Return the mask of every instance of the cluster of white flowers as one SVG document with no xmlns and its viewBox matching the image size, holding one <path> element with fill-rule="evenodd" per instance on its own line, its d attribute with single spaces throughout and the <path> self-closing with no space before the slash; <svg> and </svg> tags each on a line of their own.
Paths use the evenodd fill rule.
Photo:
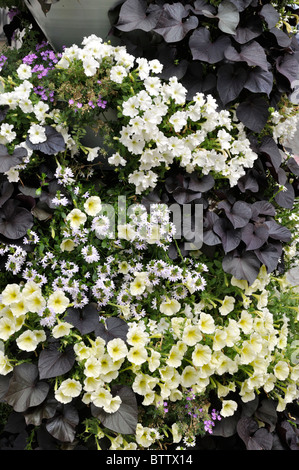
<svg viewBox="0 0 299 470">
<path fill-rule="evenodd" d="M 199 171 L 203 174 L 213 173 L 219 177 L 228 178 L 231 186 L 235 185 L 237 181 L 245 172 L 244 168 L 252 167 L 257 156 L 251 149 L 242 123 L 234 124 L 229 112 L 225 110 L 217 111 L 217 103 L 211 95 L 206 96 L 201 93 L 197 93 L 190 102 L 186 103 L 185 96 L 187 91 L 178 81 L 176 77 L 171 78 L 168 83 L 164 83 L 156 77 L 149 77 L 144 81 L 145 89 L 125 101 L 122 109 L 123 115 L 128 117 L 129 121 L 121 130 L 119 141 L 128 151 L 131 156 L 126 159 L 138 158 L 138 167 L 128 178 L 129 182 L 135 185 L 138 195 L 149 188 L 155 188 L 158 178 L 158 173 L 161 168 L 169 168 L 172 163 L 176 161 L 188 172 Z M 112 164 L 119 164 L 124 165 L 125 161 L 120 161 L 121 152 L 117 152 L 108 160 Z"/>
<path fill-rule="evenodd" d="M 68 131 L 68 127 L 61 124 L 60 114 L 59 110 L 50 110 L 48 104 L 41 100 L 34 91 L 33 84 L 25 78 L 20 84 L 14 87 L 13 91 L 0 93 L 0 105 L 7 106 L 18 116 L 23 125 L 21 133 L 15 125 L 3 122 L 0 127 L 0 144 L 5 146 L 9 145 L 14 151 L 21 148 L 26 150 L 25 155 L 21 163 L 11 167 L 5 174 L 9 182 L 19 182 L 19 172 L 25 169 L 34 153 L 31 148 L 27 145 L 27 136 L 32 144 L 39 144 L 45 142 L 47 138 L 45 131 L 45 124 L 51 125 L 63 136 L 67 148 L 73 153 L 78 152 L 75 144 Z M 11 150 L 6 152 L 10 154 Z"/>
<path fill-rule="evenodd" d="M 180 84 L 175 76 L 164 82 L 157 75 L 162 71 L 162 65 L 158 60 L 136 59 L 126 51 L 126 47 L 106 44 L 93 34 L 82 42 L 83 47 L 73 46 L 65 49 L 56 67 L 68 68 L 73 60 L 81 60 L 86 76 L 94 76 L 104 60 L 106 64 L 110 62 L 110 79 L 120 85 L 135 70 L 138 75 L 138 89 L 142 85 L 142 90 L 135 92 L 133 83 L 133 95 L 123 102 L 122 109 L 123 118 L 126 123 L 122 128 L 118 142 L 127 149 L 122 155 L 122 150 L 116 151 L 109 159 L 109 164 L 117 166 L 125 166 L 128 160 L 138 159 L 137 167 L 129 176 L 129 182 L 135 185 L 137 194 L 156 186 L 158 175 L 156 171 L 164 167 L 168 168 L 175 160 L 179 160 L 181 166 L 189 172 L 198 170 L 205 174 L 213 172 L 229 179 L 231 186 L 235 185 L 237 181 L 244 173 L 244 168 L 251 168 L 257 156 L 251 149 L 242 123 L 234 123 L 229 111 L 217 111 L 217 105 L 212 96 L 197 93 L 190 103 L 186 102 L 186 89 Z"/>
<path fill-rule="evenodd" d="M 299 113 L 295 108 L 290 106 L 291 107 L 284 107 L 283 112 L 280 112 L 276 110 L 272 112 L 269 119 L 272 124 L 273 128 L 273 137 L 275 141 L 287 146 L 288 144 L 294 136 L 298 128 L 299 120 Z"/>
</svg>

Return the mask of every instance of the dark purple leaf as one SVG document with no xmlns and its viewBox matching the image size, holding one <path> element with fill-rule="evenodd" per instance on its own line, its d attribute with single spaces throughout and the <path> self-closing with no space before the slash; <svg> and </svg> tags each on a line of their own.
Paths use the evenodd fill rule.
<svg viewBox="0 0 299 470">
<path fill-rule="evenodd" d="M 254 0 L 230 0 L 237 8 L 240 12 L 245 10 L 250 4 L 252 4 Z"/>
<path fill-rule="evenodd" d="M 227 219 L 223 219 L 219 218 L 213 225 L 213 230 L 221 239 L 222 245 L 225 253 L 232 251 L 238 247 L 240 243 L 241 239 L 241 229 L 235 229 L 231 223 Z"/>
<path fill-rule="evenodd" d="M 198 0 L 194 1 L 194 6 L 190 5 L 192 4 L 187 4 L 186 7 L 187 8 L 197 15 L 202 15 L 203 13 L 203 11 L 207 11 L 213 14 L 217 13 L 216 12 L 216 10 L 214 6 L 208 3 L 204 0 Z"/>
<path fill-rule="evenodd" d="M 210 18 L 216 18 L 219 20 L 218 27 L 221 31 L 225 33 L 234 35 L 236 31 L 236 27 L 239 25 L 240 16 L 238 8 L 232 3 L 230 1 L 224 0 L 218 6 L 218 11 L 216 15 L 214 15 L 209 11 L 202 10 L 204 15 Z"/>
<path fill-rule="evenodd" d="M 179 80 L 184 76 L 188 67 L 188 61 L 184 59 L 177 60 L 177 50 L 176 46 L 170 45 L 164 42 L 163 42 L 158 49 L 158 53 L 157 58 L 163 65 L 163 70 L 159 75 L 162 79 L 167 80 L 171 77 L 175 75 Z"/>
<path fill-rule="evenodd" d="M 280 15 L 278 11 L 270 4 L 265 4 L 262 8 L 259 14 L 265 20 L 267 24 L 269 29 L 270 29 L 274 28 L 280 19 Z"/>
<path fill-rule="evenodd" d="M 219 68 L 218 72 L 217 85 L 217 89 L 221 100 L 224 106 L 225 105 L 230 102 L 235 100 L 239 95 L 243 88 L 246 82 L 247 78 L 247 72 L 244 68 L 236 66 L 232 64 L 225 64 Z"/>
<path fill-rule="evenodd" d="M 99 321 L 99 313 L 96 304 L 92 303 L 86 305 L 82 310 L 75 308 L 71 308 L 67 309 L 66 314 L 65 320 L 70 323 L 76 328 L 77 328 L 82 335 L 88 334 L 95 330 L 98 325 Z"/>
<path fill-rule="evenodd" d="M 249 438 L 247 446 L 247 450 L 270 450 L 272 449 L 273 441 L 273 435 L 265 428 L 260 428 L 255 432 L 253 436 Z"/>
<path fill-rule="evenodd" d="M 273 88 L 273 76 L 272 72 L 263 70 L 259 67 L 254 67 L 250 72 L 244 87 L 253 93 L 265 93 L 269 96 Z"/>
<path fill-rule="evenodd" d="M 284 242 L 288 242 L 291 240 L 292 236 L 290 230 L 285 227 L 280 225 L 274 220 L 269 220 L 264 223 L 268 226 L 269 230 L 269 237 L 274 238 L 272 239 L 279 240 Z"/>
<path fill-rule="evenodd" d="M 259 185 L 252 171 L 250 169 L 245 175 L 240 178 L 239 177 L 238 184 L 237 182 L 239 188 L 243 193 L 247 191 L 250 191 L 255 193 L 259 191 Z"/>
<path fill-rule="evenodd" d="M 258 67 L 265 71 L 268 71 L 269 65 L 265 51 L 263 47 L 256 41 L 253 41 L 248 44 L 242 45 L 239 53 L 232 45 L 225 50 L 224 54 L 227 59 L 233 62 L 246 62 L 249 66 Z"/>
<path fill-rule="evenodd" d="M 27 150 L 24 148 L 19 148 L 15 149 L 13 153 L 9 154 L 6 146 L 2 144 L 0 144 L 0 173 L 4 173 L 8 171 L 12 168 L 22 163 L 23 159 L 23 158 L 27 156 Z"/>
<path fill-rule="evenodd" d="M 270 136 L 266 136 L 262 138 L 261 145 L 260 144 L 259 152 L 266 154 L 269 158 L 274 168 L 277 169 L 280 165 L 282 161 L 282 157 L 280 153 L 279 149 L 276 143 L 272 137 Z"/>
<path fill-rule="evenodd" d="M 289 209 L 292 209 L 293 207 L 295 196 L 295 192 L 293 187 L 291 183 L 287 182 L 284 185 L 285 190 L 280 191 L 275 195 L 275 200 L 280 206 L 281 207 Z M 276 187 L 274 190 L 278 191 L 280 187 Z"/>
<path fill-rule="evenodd" d="M 2 207 L 7 200 L 11 197 L 14 191 L 14 185 L 11 183 L 7 181 L 5 181 L 0 184 L 0 207 Z"/>
<path fill-rule="evenodd" d="M 266 399 L 262 400 L 260 407 L 257 409 L 255 414 L 256 418 L 260 420 L 260 421 L 269 425 L 269 428 L 270 432 L 276 431 L 275 430 L 278 418 L 275 402 L 269 398 L 270 399 Z"/>
<path fill-rule="evenodd" d="M 259 249 L 254 251 L 255 254 L 262 264 L 266 266 L 267 270 L 268 273 L 273 272 L 277 267 L 279 259 L 281 255 L 280 251 L 278 250 L 277 246 L 271 243 L 272 244 L 267 244 Z"/>
<path fill-rule="evenodd" d="M 247 447 L 249 439 L 258 429 L 258 424 L 255 419 L 249 416 L 242 416 L 242 418 L 238 421 L 237 428 L 237 432 L 239 436 Z"/>
<path fill-rule="evenodd" d="M 6 402 L 17 412 L 23 412 L 31 407 L 40 405 L 45 399 L 49 390 L 49 384 L 38 380 L 38 369 L 34 364 L 26 363 L 22 363 L 14 368 L 13 375 L 8 388 L 5 398 Z"/>
<path fill-rule="evenodd" d="M 226 215 L 232 224 L 235 229 L 244 227 L 249 221 L 252 215 L 252 211 L 250 205 L 243 201 L 237 201 L 232 205 L 227 201 L 223 201 L 218 204 L 218 208 L 224 210 Z"/>
<path fill-rule="evenodd" d="M 228 36 L 223 35 L 218 38 L 212 43 L 210 36 L 210 32 L 207 28 L 203 27 L 198 27 L 192 34 L 189 41 L 189 46 L 194 60 L 198 60 L 212 64 L 219 62 L 224 59 L 224 52 L 230 44 L 230 40 Z"/>
<path fill-rule="evenodd" d="M 231 274 L 236 278 L 240 280 L 247 280 L 250 286 L 254 282 L 258 275 L 260 269 L 261 263 L 253 252 L 246 252 L 240 253 L 236 250 L 225 255 L 223 259 L 222 264 L 224 271 Z"/>
<path fill-rule="evenodd" d="M 245 44 L 253 39 L 260 36 L 263 32 L 263 26 L 262 22 L 259 18 L 255 17 L 251 18 L 250 17 L 244 26 L 240 26 L 236 29 L 236 33 L 234 37 L 235 41 L 236 41 L 240 44 Z"/>
<path fill-rule="evenodd" d="M 296 160 L 292 157 L 287 160 L 286 165 L 287 165 L 289 169 L 294 175 L 299 176 L 299 165 Z"/>
<path fill-rule="evenodd" d="M 56 411 L 59 404 L 55 398 L 47 398 L 42 404 L 37 407 L 31 408 L 24 413 L 24 417 L 27 425 L 40 426 L 43 420 L 51 418 L 54 416 Z"/>
<path fill-rule="evenodd" d="M 298 80 L 299 72 L 299 64 L 298 60 L 295 55 L 287 54 L 284 55 L 277 58 L 276 63 L 276 67 L 279 73 L 286 77 L 289 81 L 291 85 L 296 80 Z"/>
<path fill-rule="evenodd" d="M 246 127 L 255 132 L 261 132 L 266 124 L 268 119 L 269 113 L 269 103 L 262 97 L 257 96 L 255 97 L 250 97 L 246 100 L 240 103 L 237 108 L 236 113 L 238 118 Z"/>
<path fill-rule="evenodd" d="M 253 203 L 251 207 L 254 215 L 254 219 L 255 217 L 261 214 L 264 215 L 275 216 L 276 212 L 275 208 L 274 207 L 270 202 L 266 201 L 257 201 Z"/>
<path fill-rule="evenodd" d="M 75 362 L 75 354 L 71 345 L 67 346 L 64 351 L 60 351 L 55 343 L 50 345 L 48 349 L 43 349 L 39 356 L 38 362 L 38 366 L 39 374 L 41 379 L 46 379 L 56 377 L 65 374 L 71 370 Z"/>
<path fill-rule="evenodd" d="M 45 132 L 47 139 L 46 141 L 38 144 L 32 144 L 27 136 L 26 142 L 27 146 L 32 150 L 39 151 L 47 155 L 55 155 L 56 153 L 64 151 L 66 145 L 63 136 L 56 129 L 51 126 L 46 125 L 45 128 Z"/>
<path fill-rule="evenodd" d="M 187 34 L 187 33 L 198 26 L 198 18 L 195 16 L 189 16 L 188 18 L 189 13 L 180 2 L 173 4 L 164 4 L 163 11 L 158 21 L 154 31 L 162 36 L 167 43 L 180 42 Z"/>
<path fill-rule="evenodd" d="M 213 188 L 215 181 L 212 175 L 208 174 L 203 176 L 199 178 L 195 175 L 191 175 L 188 187 L 189 190 L 197 192 L 206 192 Z"/>
<path fill-rule="evenodd" d="M 99 323 L 95 331 L 96 335 L 104 339 L 107 343 L 111 340 L 115 338 L 120 338 L 126 341 L 127 339 L 128 326 L 126 322 L 120 318 L 116 317 L 110 317 L 105 319 L 105 323 Z"/>
<path fill-rule="evenodd" d="M 76 428 L 79 423 L 79 415 L 77 411 L 73 405 L 67 404 L 62 407 L 62 411 L 57 413 L 54 417 L 50 419 L 46 422 L 45 426 L 50 435 L 59 441 L 64 442 L 73 442 L 75 438 L 76 434 Z"/>
<path fill-rule="evenodd" d="M 263 246 L 266 241 L 267 241 L 269 232 L 267 225 L 255 225 L 250 223 L 242 228 L 242 236 L 241 234 L 242 239 L 246 245 L 246 250 L 255 250 Z"/>
<path fill-rule="evenodd" d="M 148 13 L 147 6 L 147 2 L 144 0 L 128 0 L 123 3 L 120 11 L 118 24 L 116 24 L 116 28 L 120 30 L 125 32 L 132 31 L 138 29 L 148 32 L 152 30 L 156 25 L 159 17 L 163 9 L 157 8 L 152 8 Z"/>
<path fill-rule="evenodd" d="M 33 226 L 33 216 L 27 209 L 20 207 L 18 202 L 10 199 L 4 204 L 0 210 L 0 233 L 6 237 L 15 240 L 20 238 L 26 235 L 28 230 Z"/>
<path fill-rule="evenodd" d="M 125 385 L 119 385 L 117 386 L 113 386 L 111 390 L 113 396 L 119 396 L 122 402 L 118 410 L 114 413 L 108 413 L 101 409 L 92 405 L 91 410 L 93 416 L 100 420 L 104 427 L 121 434 L 135 434 L 138 418 L 138 412 L 137 401 L 134 393 L 131 388 Z"/>
<path fill-rule="evenodd" d="M 292 39 L 290 36 L 280 29 L 279 29 L 275 27 L 270 29 L 270 33 L 274 35 L 276 38 L 278 45 L 284 48 L 288 48 L 291 45 Z"/>
<path fill-rule="evenodd" d="M 219 218 L 219 216 L 214 212 L 208 211 L 205 216 L 203 220 L 203 241 L 206 245 L 211 246 L 213 246 L 221 243 L 221 240 L 219 236 L 214 232 L 213 227 L 216 222 Z"/>
</svg>

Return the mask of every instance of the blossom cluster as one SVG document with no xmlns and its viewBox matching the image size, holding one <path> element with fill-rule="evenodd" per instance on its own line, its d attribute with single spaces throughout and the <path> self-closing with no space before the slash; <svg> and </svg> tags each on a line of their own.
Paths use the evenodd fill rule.
<svg viewBox="0 0 299 470">
<path fill-rule="evenodd" d="M 271 311 L 269 300 L 271 293 L 266 289 L 271 279 L 263 267 L 254 285 L 232 278 L 232 284 L 239 293 L 240 301 L 229 295 L 216 299 L 206 291 L 205 273 L 208 269 L 206 265 L 190 259 L 185 266 L 179 266 L 168 260 L 161 240 L 155 240 L 156 248 L 162 251 L 156 258 L 148 259 L 143 240 L 129 236 L 130 224 L 114 238 L 109 238 L 109 228 L 103 209 L 105 200 L 90 191 L 74 188 L 72 195 L 77 207 L 67 210 L 63 205 L 57 208 L 53 227 L 60 227 L 49 250 L 38 256 L 23 253 L 15 246 L 13 255 L 21 257 L 20 283 L 8 283 L 1 294 L 0 338 L 4 345 L 1 355 L 1 375 L 11 372 L 13 365 L 10 349 L 14 343 L 20 352 L 37 352 L 47 344 L 49 337 L 72 345 L 77 362 L 69 374 L 56 379 L 55 399 L 62 403 L 69 403 L 78 396 L 86 404 L 92 404 L 110 414 L 116 413 L 122 402 L 120 395 L 111 395 L 111 386 L 125 373 L 134 393 L 140 396 L 143 407 L 158 407 L 160 402 L 179 403 L 185 400 L 185 391 L 192 388 L 193 393 L 203 397 L 213 387 L 218 397 L 222 402 L 221 417 L 231 416 L 237 410 L 237 402 L 228 398 L 231 393 L 238 393 L 244 403 L 253 400 L 257 391 L 262 389 L 279 400 L 279 409 L 283 410 L 287 404 L 298 398 L 298 385 L 299 368 L 285 357 L 290 334 L 288 314 L 284 313 L 278 320 Z M 99 335 L 83 335 L 68 317 L 71 309 L 88 307 L 91 301 L 97 305 L 99 325 L 112 316 L 121 319 L 127 326 L 126 334 L 112 338 L 108 342 Z M 160 430 L 146 431 L 143 424 L 139 422 L 136 432 L 136 442 L 147 448 L 162 437 Z M 153 214 L 161 220 L 166 215 L 161 208 L 155 207 Z M 29 238 L 33 244 L 39 239 L 33 230 Z M 131 218 L 136 227 L 136 211 Z M 210 423 L 206 422 L 207 433 L 211 431 Z M 172 429 L 175 436 L 179 430 Z"/>
<path fill-rule="evenodd" d="M 144 207 L 136 196 L 154 187 L 172 165 L 177 165 L 187 171 L 227 179 L 233 187 L 246 169 L 252 167 L 257 156 L 251 149 L 244 128 L 229 111 L 217 111 L 216 101 L 211 97 L 198 92 L 191 101 L 186 101 L 186 90 L 175 77 L 163 82 L 159 77 L 162 65 L 156 60 L 135 59 L 122 47 L 114 47 L 93 36 L 84 39 L 81 48 L 75 45 L 64 50 L 60 57 L 46 52 L 42 58 L 49 65 L 34 64 L 37 54 L 28 55 L 18 67 L 15 77 L 4 81 L 5 90 L 0 96 L 2 111 L 0 126 L 0 143 L 5 162 L 20 149 L 25 150 L 23 161 L 3 172 L 9 181 L 18 183 L 21 171 L 27 172 L 34 160 L 44 163 L 43 146 L 49 138 L 56 166 L 50 176 L 39 176 L 41 194 L 52 179 L 59 188 L 51 200 L 51 212 L 46 221 L 37 220 L 20 243 L 0 244 L 0 256 L 5 260 L 6 282 L 0 277 L 0 375 L 7 376 L 19 365 L 31 361 L 41 369 L 50 365 L 42 357 L 53 357 L 51 347 L 56 346 L 58 355 L 71 351 L 72 360 L 67 371 L 55 364 L 56 377 L 49 373 L 54 398 L 61 406 L 78 402 L 118 423 L 127 404 L 122 394 L 123 387 L 138 399 L 139 414 L 134 433 L 122 433 L 96 420 L 96 438 L 108 437 L 112 449 L 156 448 L 164 442 L 188 447 L 194 445 L 196 436 L 212 432 L 216 421 L 234 415 L 240 402 L 251 402 L 262 391 L 277 402 L 279 411 L 298 398 L 299 367 L 292 349 L 299 315 L 293 289 L 286 279 L 278 279 L 262 265 L 258 277 L 252 284 L 223 273 L 219 267 L 216 279 L 213 264 L 200 251 L 178 261 L 171 259 L 169 247 L 173 244 L 179 251 L 175 224 L 171 221 L 169 208 L 160 202 L 151 201 L 150 207 Z M 120 184 L 110 189 L 95 178 L 89 180 L 90 168 L 99 150 L 82 148 L 73 130 L 91 122 L 113 103 L 119 119 L 109 124 L 115 151 L 108 160 L 120 173 Z M 279 128 L 281 118 L 274 113 L 272 118 L 277 120 L 276 136 L 279 140 L 289 123 Z M 298 225 L 298 217 L 282 214 L 292 223 L 294 233 Z M 56 150 L 57 135 L 64 140 L 65 150 Z M 209 399 L 211 391 L 217 399 L 217 408 L 211 405 Z M 289 257 L 297 250 L 298 239 L 289 249 Z M 49 135 L 49 127 L 58 133 Z M 134 186 L 133 192 L 124 181 Z"/>
</svg>

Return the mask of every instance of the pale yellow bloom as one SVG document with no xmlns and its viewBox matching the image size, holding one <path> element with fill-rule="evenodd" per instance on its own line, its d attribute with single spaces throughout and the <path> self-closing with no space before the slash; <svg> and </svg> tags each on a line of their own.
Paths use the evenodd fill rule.
<svg viewBox="0 0 299 470">
<path fill-rule="evenodd" d="M 57 291 L 50 295 L 48 301 L 47 306 L 51 309 L 57 314 L 59 314 L 64 313 L 67 308 L 69 305 L 69 300 L 62 290 L 57 290 Z"/>
<path fill-rule="evenodd" d="M 222 408 L 220 412 L 221 416 L 225 417 L 232 416 L 236 410 L 238 405 L 237 404 L 235 401 L 231 400 L 223 400 L 222 404 Z"/>
<path fill-rule="evenodd" d="M 20 290 L 20 286 L 17 284 L 8 284 L 2 292 L 2 298 L 1 300 L 2 304 L 9 306 L 11 304 L 19 302 L 22 298 Z"/>
<path fill-rule="evenodd" d="M 61 242 L 60 247 L 61 251 L 64 252 L 64 251 L 69 252 L 73 251 L 76 246 L 75 242 L 72 239 L 68 238 L 69 239 L 65 239 Z"/>
<path fill-rule="evenodd" d="M 116 338 L 110 341 L 109 341 L 107 345 L 107 349 L 108 353 L 113 360 L 116 361 L 127 356 L 128 350 L 126 345 L 124 341 L 120 338 Z"/>
<path fill-rule="evenodd" d="M 28 312 L 37 313 L 41 312 L 46 306 L 46 301 L 41 294 L 37 291 L 36 291 L 26 298 L 25 296 L 25 306 Z"/>
<path fill-rule="evenodd" d="M 80 210 L 75 208 L 67 215 L 66 220 L 69 221 L 71 227 L 75 229 L 79 229 L 81 225 L 84 225 L 85 221 L 86 223 L 87 218 L 86 214 L 85 214 Z"/>
<path fill-rule="evenodd" d="M 160 312 L 168 316 L 174 315 L 175 314 L 179 312 L 181 308 L 181 305 L 176 299 L 172 298 L 173 299 L 168 299 L 160 304 Z"/>
<path fill-rule="evenodd" d="M 287 362 L 283 361 L 278 361 L 274 368 L 274 373 L 276 377 L 280 380 L 284 380 L 288 377 L 290 370 L 288 365 Z"/>
<path fill-rule="evenodd" d="M 231 296 L 225 296 L 225 297 L 220 308 L 219 309 L 220 313 L 225 316 L 226 315 L 231 312 L 234 308 L 235 300 L 235 298 Z"/>
<path fill-rule="evenodd" d="M 0 317 L 0 339 L 2 339 L 4 341 L 8 340 L 10 336 L 14 334 L 15 332 L 15 322 L 12 320 L 6 317 L 2 317 L 1 319 Z"/>
<path fill-rule="evenodd" d="M 19 348 L 20 349 L 28 352 L 33 351 L 35 350 L 39 342 L 34 332 L 30 330 L 27 330 L 21 334 L 17 339 L 16 342 Z"/>
<path fill-rule="evenodd" d="M 182 336 L 182 340 L 185 344 L 189 346 L 193 346 L 202 339 L 202 336 L 199 327 L 196 325 L 188 324 L 184 329 Z"/>
<path fill-rule="evenodd" d="M 82 387 L 81 383 L 77 380 L 73 379 L 68 379 L 64 380 L 60 385 L 60 390 L 63 394 L 64 396 L 68 396 L 73 398 L 79 396 L 81 392 L 82 388 Z"/>
<path fill-rule="evenodd" d="M 197 367 L 202 366 L 209 363 L 211 359 L 212 353 L 212 352 L 208 345 L 197 344 L 192 354 L 192 360 L 193 364 Z"/>
<path fill-rule="evenodd" d="M 84 204 L 84 208 L 86 213 L 91 216 L 95 216 L 99 214 L 102 208 L 101 200 L 100 197 L 96 196 L 91 196 L 86 200 Z"/>
<path fill-rule="evenodd" d="M 65 336 L 67 336 L 70 332 L 71 328 L 74 326 L 67 322 L 61 322 L 54 326 L 54 327 L 52 330 L 52 336 L 57 339 L 58 338 Z"/>
</svg>

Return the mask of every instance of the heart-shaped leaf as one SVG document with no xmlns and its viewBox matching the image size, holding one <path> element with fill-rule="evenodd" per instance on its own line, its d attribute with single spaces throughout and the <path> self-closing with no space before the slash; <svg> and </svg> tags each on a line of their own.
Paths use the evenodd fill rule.
<svg viewBox="0 0 299 470">
<path fill-rule="evenodd" d="M 226 0 L 224 0 L 219 4 L 217 16 L 219 20 L 218 26 L 221 31 L 225 33 L 234 35 L 237 27 L 239 23 L 240 17 L 238 9 L 234 4 Z"/>
<path fill-rule="evenodd" d="M 278 192 L 275 196 L 275 200 L 281 207 L 289 209 L 292 209 L 294 202 L 295 196 L 295 192 L 293 187 L 291 183 L 287 182 L 284 185 L 284 189 L 281 191 L 279 191 L 279 187 L 275 187 L 277 188 L 273 190 Z"/>
<path fill-rule="evenodd" d="M 277 268 L 278 262 L 281 256 L 281 250 L 279 250 L 278 246 L 277 246 L 272 243 L 267 243 L 266 245 L 261 247 L 261 248 L 253 251 L 262 264 L 266 266 L 267 270 L 268 273 L 272 272 Z"/>
<path fill-rule="evenodd" d="M 295 54 L 292 55 L 287 53 L 283 56 L 281 56 L 277 58 L 276 63 L 276 67 L 279 73 L 286 77 L 289 81 L 291 85 L 296 80 L 298 80 L 299 72 L 299 64 L 298 59 Z"/>
<path fill-rule="evenodd" d="M 213 229 L 214 225 L 219 218 L 219 217 L 215 212 L 209 211 L 205 214 L 205 216 L 203 220 L 203 243 L 209 246 L 213 246 L 221 243 L 221 238 L 215 233 Z"/>
<path fill-rule="evenodd" d="M 237 7 L 229 1 L 225 0 L 219 4 L 217 14 L 215 15 L 209 11 L 205 10 L 202 11 L 205 16 L 212 18 L 218 18 L 219 22 L 218 21 L 218 26 L 221 31 L 225 33 L 234 35 L 236 33 L 236 29 L 239 23 L 240 17 L 239 11 Z"/>
<path fill-rule="evenodd" d="M 65 374 L 71 370 L 75 362 L 75 354 L 73 349 L 71 345 L 67 346 L 63 352 L 58 349 L 58 344 L 55 343 L 50 344 L 49 349 L 43 349 L 39 356 L 38 362 L 38 366 L 39 374 L 41 379 L 46 379 L 56 377 Z"/>
<path fill-rule="evenodd" d="M 239 44 L 245 44 L 253 39 L 260 36 L 263 32 L 263 25 L 261 19 L 255 16 L 254 17 L 247 19 L 246 24 L 243 26 L 239 25 L 237 29 L 234 38 Z"/>
<path fill-rule="evenodd" d="M 119 20 L 116 26 L 119 30 L 126 32 L 138 29 L 148 32 L 152 30 L 156 25 L 159 17 L 162 11 L 160 8 L 156 9 L 147 10 L 147 2 L 144 0 L 126 0 L 123 4 L 120 10 Z"/>
<path fill-rule="evenodd" d="M 97 307 L 95 303 L 91 303 L 87 305 L 81 310 L 76 308 L 71 308 L 67 309 L 67 314 L 65 320 L 70 323 L 76 328 L 77 328 L 82 335 L 88 334 L 95 330 L 99 323 L 99 315 Z"/>
<path fill-rule="evenodd" d="M 233 204 L 231 204 L 227 201 L 223 201 L 218 204 L 218 209 L 224 209 L 226 215 L 232 224 L 235 229 L 244 227 L 249 221 L 252 215 L 252 211 L 250 205 L 243 201 L 237 201 Z"/>
<path fill-rule="evenodd" d="M 11 183 L 7 181 L 5 181 L 0 184 L 0 207 L 2 207 L 5 202 L 11 197 L 14 191 L 14 185 Z"/>
<path fill-rule="evenodd" d="M 225 64 L 219 68 L 218 72 L 217 85 L 217 89 L 223 105 L 235 100 L 239 95 L 243 88 L 246 82 L 247 78 L 247 72 L 244 68 L 236 66 L 232 64 Z"/>
<path fill-rule="evenodd" d="M 241 239 L 241 233 L 240 229 L 235 229 L 231 223 L 226 219 L 222 219 L 220 218 L 214 223 L 213 228 L 214 232 L 221 238 L 222 245 L 225 253 L 227 253 L 233 250 L 239 246 Z"/>
<path fill-rule="evenodd" d="M 13 240 L 18 239 L 26 235 L 28 230 L 33 226 L 33 216 L 27 209 L 20 207 L 18 201 L 13 200 L 9 199 L 2 207 L 0 210 L 0 233 L 6 237 Z"/>
<path fill-rule="evenodd" d="M 269 113 L 269 103 L 263 98 L 259 96 L 253 96 L 240 103 L 237 108 L 236 113 L 238 118 L 246 127 L 255 132 L 261 132 L 266 124 L 268 119 Z"/>
<path fill-rule="evenodd" d="M 228 36 L 223 35 L 218 38 L 212 43 L 210 36 L 210 32 L 207 28 L 203 27 L 198 27 L 192 34 L 189 41 L 190 50 L 191 50 L 193 59 L 198 60 L 212 64 L 220 62 L 224 57 L 224 52 L 228 47 L 231 43 Z"/>
<path fill-rule="evenodd" d="M 279 21 L 280 19 L 280 15 L 278 11 L 271 4 L 267 3 L 262 8 L 259 14 L 265 20 L 267 24 L 269 29 L 270 29 L 274 28 Z"/>
<path fill-rule="evenodd" d="M 16 148 L 12 154 L 9 154 L 6 146 L 2 144 L 0 144 L 0 173 L 4 173 L 8 171 L 12 168 L 22 163 L 23 158 L 27 156 L 27 150 L 24 148 L 18 147 L 20 148 Z"/>
<path fill-rule="evenodd" d="M 263 47 L 256 41 L 253 41 L 248 44 L 242 45 L 239 53 L 232 45 L 224 52 L 225 58 L 233 62 L 246 62 L 249 66 L 260 67 L 263 71 L 268 71 L 269 65 L 265 51 Z"/>
<path fill-rule="evenodd" d="M 261 264 L 259 260 L 253 252 L 240 252 L 236 250 L 225 255 L 223 259 L 222 264 L 224 271 L 231 274 L 236 278 L 240 280 L 247 280 L 250 286 L 254 282 L 258 275 Z"/>
<path fill-rule="evenodd" d="M 27 137 L 26 141 L 26 145 L 32 150 L 39 151 L 47 155 L 54 155 L 65 150 L 66 145 L 62 134 L 57 131 L 54 127 L 47 125 L 45 128 L 45 132 L 47 139 L 45 142 L 34 144 L 30 142 L 29 137 Z"/>
<path fill-rule="evenodd" d="M 249 74 L 246 82 L 243 87 L 254 93 L 265 93 L 269 96 L 272 90 L 273 86 L 273 75 L 271 71 L 266 71 L 259 67 L 256 67 L 251 70 Z"/>
<path fill-rule="evenodd" d="M 112 386 L 111 391 L 114 396 L 119 396 L 121 399 L 121 403 L 119 409 L 114 413 L 108 413 L 103 410 L 92 405 L 92 415 L 101 421 L 104 426 L 111 430 L 121 434 L 135 434 L 138 418 L 138 412 L 137 401 L 134 393 L 131 388 L 125 385 Z"/>
<path fill-rule="evenodd" d="M 22 363 L 14 368 L 13 375 L 6 394 L 5 399 L 10 406 L 17 412 L 23 412 L 31 407 L 40 405 L 46 399 L 49 389 L 49 384 L 38 380 L 38 369 L 36 365 L 29 363 Z"/>
<path fill-rule="evenodd" d="M 98 325 L 95 331 L 96 335 L 104 339 L 107 343 L 111 340 L 115 338 L 120 338 L 126 341 L 127 339 L 128 326 L 126 322 L 120 318 L 116 317 L 110 317 L 105 320 L 105 324 L 101 322 Z"/>
<path fill-rule="evenodd" d="M 279 149 L 276 143 L 272 137 L 270 136 L 264 136 L 262 140 L 258 151 L 266 155 L 267 155 L 273 166 L 276 170 L 278 169 L 282 161 L 282 157 L 280 153 Z"/>
<path fill-rule="evenodd" d="M 288 242 L 292 239 L 292 235 L 289 229 L 285 227 L 280 225 L 274 220 L 269 220 L 264 223 L 268 226 L 269 232 L 269 237 L 273 238 L 275 240 L 279 240 L 284 242 Z"/>
<path fill-rule="evenodd" d="M 59 441 L 64 442 L 73 442 L 75 438 L 76 434 L 76 428 L 79 423 L 79 415 L 77 411 L 74 406 L 68 404 L 63 406 L 61 410 L 58 410 L 55 416 L 46 422 L 45 426 L 50 435 Z"/>
<path fill-rule="evenodd" d="M 51 418 L 55 415 L 57 408 L 59 404 L 54 397 L 50 398 L 48 397 L 42 404 L 36 407 L 28 409 L 24 414 L 24 417 L 27 425 L 40 426 L 43 420 Z"/>
<path fill-rule="evenodd" d="M 246 245 L 246 250 L 255 250 L 262 247 L 267 240 L 269 235 L 269 231 L 267 225 L 257 225 L 250 223 L 242 228 L 241 236 Z"/>
<path fill-rule="evenodd" d="M 167 43 L 180 42 L 187 34 L 187 33 L 198 26 L 198 18 L 192 15 L 188 17 L 189 13 L 187 9 L 180 3 L 175 3 L 173 4 L 165 4 L 161 15 L 154 30 L 154 31 L 162 36 Z"/>
</svg>

